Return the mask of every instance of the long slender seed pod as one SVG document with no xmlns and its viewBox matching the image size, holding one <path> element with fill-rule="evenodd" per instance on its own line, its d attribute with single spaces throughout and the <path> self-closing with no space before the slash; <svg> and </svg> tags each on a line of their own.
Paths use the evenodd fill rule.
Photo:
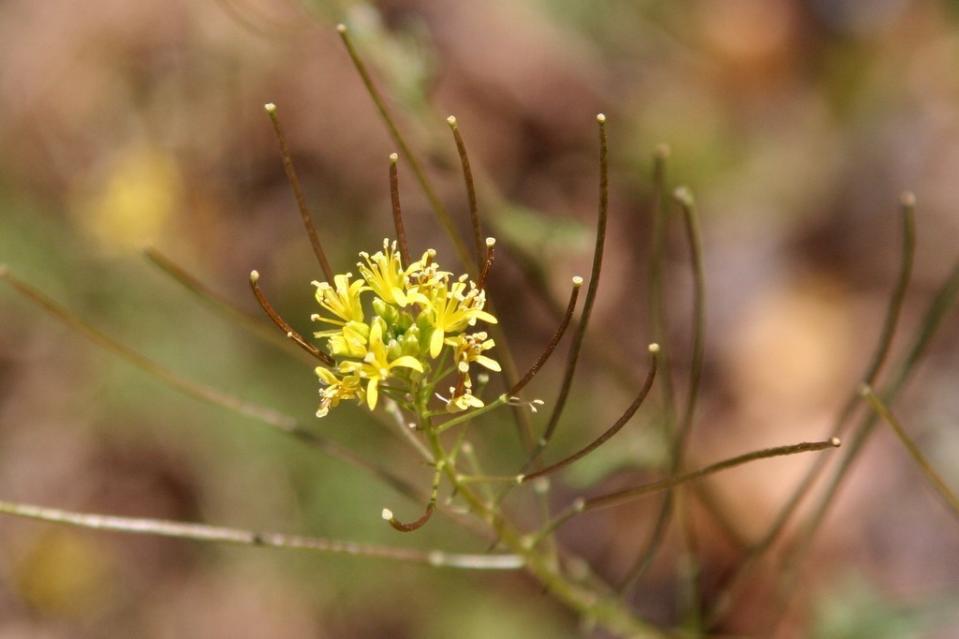
<svg viewBox="0 0 959 639">
<path fill-rule="evenodd" d="M 412 532 L 424 526 L 431 518 L 436 506 L 440 481 L 442 476 L 443 468 L 446 462 L 443 460 L 435 461 L 435 470 L 432 482 L 431 492 L 429 501 L 422 515 L 415 521 L 408 523 L 402 522 L 396 518 L 391 510 L 387 508 L 383 508 L 382 515 L 383 519 L 389 523 L 391 527 L 400 532 Z"/>
<path fill-rule="evenodd" d="M 508 391 L 508 395 L 513 396 L 518 395 L 536 375 L 549 359 L 561 340 L 569 325 L 573 315 L 583 279 L 575 275 L 572 279 L 572 287 L 568 304 L 560 324 L 541 355 L 522 378 Z"/>
<path fill-rule="evenodd" d="M 390 192 L 391 200 L 392 214 L 399 248 L 402 261 L 404 267 L 408 267 L 411 263 L 410 255 L 403 221 L 399 195 L 398 172 L 398 154 L 392 153 L 389 157 L 390 162 L 389 173 Z"/>
<path fill-rule="evenodd" d="M 656 377 L 659 349 L 659 345 L 654 343 L 649 346 L 650 364 L 646 379 L 637 396 L 622 415 L 603 433 L 585 447 L 563 459 L 537 471 L 523 476 L 523 482 L 527 482 L 552 473 L 573 463 L 595 450 L 618 433 L 632 417 L 643 403 L 648 395 Z"/>
<path fill-rule="evenodd" d="M 751 462 L 769 458 L 823 450 L 840 447 L 841 441 L 835 437 L 827 441 L 809 442 L 757 450 L 724 460 L 684 474 L 590 498 L 585 499 L 580 507 L 574 509 L 576 514 L 600 510 L 621 505 L 646 495 L 664 490 Z"/>
<path fill-rule="evenodd" d="M 465 554 L 368 544 L 317 537 L 266 532 L 157 519 L 124 517 L 71 511 L 0 500 L 0 514 L 82 528 L 130 534 L 149 535 L 196 541 L 298 550 L 386 559 L 425 564 L 436 567 L 485 570 L 512 570 L 522 568 L 525 562 L 521 556 L 509 554 Z"/>
<path fill-rule="evenodd" d="M 605 115 L 599 114 L 596 118 L 598 124 L 599 142 L 599 193 L 598 216 L 593 262 L 583 308 L 577 328 L 573 335 L 561 386 L 545 431 L 525 466 L 527 469 L 538 458 L 553 436 L 569 395 L 583 341 L 597 293 L 602 266 L 608 213 L 608 148 Z"/>
<path fill-rule="evenodd" d="M 301 218 L 312 248 L 327 281 L 332 282 L 334 273 L 324 251 L 307 204 L 300 181 L 294 167 L 284 132 L 278 119 L 276 105 L 272 103 L 267 103 L 264 108 L 270 118 L 277 139 L 279 144 L 285 173 L 292 189 Z"/>
<path fill-rule="evenodd" d="M 458 126 L 456 116 L 451 115 L 446 119 L 453 135 L 461 165 L 468 201 L 468 207 L 478 268 L 483 269 L 483 236 L 479 216 L 475 186 L 467 150 Z"/>
<path fill-rule="evenodd" d="M 327 366 L 332 366 L 336 363 L 331 356 L 307 341 L 286 322 L 272 306 L 259 286 L 259 273 L 255 270 L 250 273 L 249 279 L 252 292 L 265 313 L 284 334 L 304 350 Z"/>
</svg>

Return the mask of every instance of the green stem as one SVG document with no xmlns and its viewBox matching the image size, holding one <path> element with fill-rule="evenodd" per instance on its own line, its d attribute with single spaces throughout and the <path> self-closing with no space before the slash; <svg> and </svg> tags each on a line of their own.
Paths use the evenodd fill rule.
<svg viewBox="0 0 959 639">
<path fill-rule="evenodd" d="M 618 636 L 640 639 L 664 637 L 663 633 L 639 619 L 619 600 L 606 594 L 574 582 L 567 578 L 548 554 L 528 546 L 523 535 L 497 511 L 490 508 L 470 486 L 462 482 L 453 463 L 449 459 L 429 418 L 421 415 L 420 424 L 427 434 L 434 458 L 448 461 L 444 466 L 444 472 L 458 495 L 464 499 L 471 510 L 491 527 L 501 543 L 524 559 L 526 571 L 538 580 L 550 594 L 583 617 L 592 621 Z"/>
<path fill-rule="evenodd" d="M 524 559 L 516 554 L 483 555 L 451 553 L 437 550 L 423 550 L 375 545 L 332 539 L 249 530 L 157 519 L 123 517 L 70 511 L 8 501 L 0 501 L 0 514 L 83 528 L 130 534 L 150 535 L 190 540 L 309 551 L 379 558 L 427 564 L 431 566 L 470 569 L 514 570 L 523 567 Z"/>
<path fill-rule="evenodd" d="M 496 400 L 482 407 L 448 420 L 440 424 L 435 427 L 436 433 L 442 433 L 456 426 L 470 421 L 505 404 L 508 398 L 505 394 L 499 396 Z M 426 416 L 432 418 L 431 414 L 427 413 Z"/>
<path fill-rule="evenodd" d="M 954 516 L 959 517 L 959 498 L 949 487 L 927 459 L 912 439 L 906 432 L 900 421 L 883 401 L 874 393 L 870 387 L 864 385 L 862 393 L 873 409 L 882 419 L 888 423 L 928 480 L 937 491 Z"/>
</svg>

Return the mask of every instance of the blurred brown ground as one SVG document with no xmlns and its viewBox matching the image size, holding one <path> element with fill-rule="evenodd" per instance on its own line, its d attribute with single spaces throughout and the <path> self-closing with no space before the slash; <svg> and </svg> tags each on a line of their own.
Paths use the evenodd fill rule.
<svg viewBox="0 0 959 639">
<path fill-rule="evenodd" d="M 702 211 L 707 267 L 707 375 L 690 451 L 699 464 L 755 448 L 820 438 L 868 359 L 898 265 L 898 193 L 910 188 L 919 199 L 917 266 L 902 326 L 907 336 L 959 250 L 959 4 L 943 0 L 728 0 L 723 2 L 417 1 L 296 3 L 277 0 L 40 2 L 7 0 L 0 10 L 0 261 L 107 330 L 190 377 L 280 406 L 308 420 L 316 400 L 313 376 L 214 316 L 144 263 L 139 249 L 155 245 L 249 309 L 246 273 L 261 270 L 276 302 L 305 331 L 316 269 L 297 219 L 262 104 L 276 101 L 333 263 L 343 270 L 390 231 L 385 159 L 393 147 L 336 37 L 334 23 L 347 21 L 401 122 L 465 231 L 465 200 L 443 117 L 456 113 L 482 182 L 505 195 L 510 205 L 482 208 L 493 232 L 522 246 L 545 265 L 556 298 L 571 275 L 588 271 L 596 197 L 595 113 L 609 115 L 612 194 L 607 260 L 587 350 L 615 349 L 639 374 L 649 337 L 646 295 L 652 152 L 661 141 L 671 145 L 670 182 L 693 187 Z M 0 497 L 54 506 L 398 542 L 377 516 L 381 507 L 401 500 L 351 469 L 172 392 L 99 351 L 5 291 L 0 296 Z M 182 542 L 119 538 L 6 520 L 0 522 L 0 637 L 550 637 L 576 635 L 575 621 L 522 577 L 454 574 L 372 561 L 199 547 Z M 889 432 L 881 428 L 843 490 L 816 544 L 783 635 L 833 637 L 949 637 L 959 633 L 958 529 Z M 897 410 L 948 481 L 959 486 L 959 325 L 953 312 Z M 758 537 L 811 460 L 802 456 L 740 468 L 711 482 L 742 532 Z M 565 539 L 613 580 L 621 574 L 652 525 L 658 498 L 569 527 Z M 611 422 L 628 400 L 627 388 L 597 356 L 582 367 L 556 446 L 569 451 Z M 570 499 L 571 489 L 619 469 L 609 485 L 654 473 L 663 455 L 650 416 L 640 417 L 609 447 L 572 469 L 556 501 Z M 555 324 L 505 250 L 491 282 L 521 363 L 533 359 Z M 428 473 L 358 412 L 344 411 L 314 427 L 395 465 L 425 485 Z M 688 356 L 689 277 L 683 237 L 675 224 L 669 242 L 667 286 L 680 382 Z M 655 620 L 675 622 L 675 544 L 670 544 L 637 590 L 637 607 Z M 452 263 L 452 251 L 405 166 L 400 170 L 408 229 L 417 250 L 433 245 Z M 708 516 L 694 510 L 706 592 L 739 558 Z M 759 570 L 747 600 L 725 622 L 723 632 L 761 634 L 770 611 L 770 571 Z M 513 469 L 520 453 L 505 420 L 479 445 L 496 470 Z M 465 549 L 482 547 L 441 523 L 400 542 Z M 554 364 L 532 389 L 550 403 L 560 368 Z"/>
</svg>

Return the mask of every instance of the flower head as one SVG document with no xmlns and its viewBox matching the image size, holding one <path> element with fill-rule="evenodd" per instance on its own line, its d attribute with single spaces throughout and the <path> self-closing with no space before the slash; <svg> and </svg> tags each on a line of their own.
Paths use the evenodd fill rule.
<svg viewBox="0 0 959 639">
<path fill-rule="evenodd" d="M 334 276 L 332 284 L 315 282 L 316 299 L 325 313 L 312 315 L 312 319 L 330 326 L 314 333 L 315 337 L 326 340 L 326 349 L 338 361 L 335 367 L 316 370 L 322 384 L 319 416 L 323 416 L 343 399 L 356 399 L 374 410 L 382 393 L 411 403 L 424 386 L 430 391 L 450 370 L 437 361 L 445 352 L 451 354 L 460 378 L 447 405 L 448 410 L 462 410 L 483 405 L 483 401 L 473 395 L 469 369 L 473 363 L 493 371 L 500 371 L 500 365 L 485 353 L 496 345 L 482 330 L 468 335 L 464 332 L 479 321 L 496 324 L 496 318 L 485 310 L 485 293 L 464 275 L 456 279 L 436 263 L 436 250 L 429 249 L 405 268 L 395 242 L 384 240 L 383 249 L 372 255 L 362 252 L 358 267 L 362 277 L 352 281 L 349 273 Z"/>
</svg>

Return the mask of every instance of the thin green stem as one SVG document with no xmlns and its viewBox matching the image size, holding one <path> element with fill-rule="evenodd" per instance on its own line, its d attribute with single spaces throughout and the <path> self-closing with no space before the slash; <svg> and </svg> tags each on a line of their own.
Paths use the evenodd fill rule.
<svg viewBox="0 0 959 639">
<path fill-rule="evenodd" d="M 669 325 L 663 280 L 665 265 L 665 250 L 668 226 L 668 217 L 665 213 L 666 188 L 666 169 L 670 151 L 669 147 L 664 144 L 659 146 L 654 154 L 653 177 L 652 222 L 649 275 L 649 312 L 653 338 L 660 346 L 660 387 L 662 391 L 663 407 L 668 422 L 673 420 L 674 404 L 670 351 L 665 328 Z M 666 426 L 671 429 L 671 422 Z"/>
<path fill-rule="evenodd" d="M 681 187 L 677 189 L 674 196 L 682 211 L 690 255 L 691 270 L 693 278 L 693 344 L 689 383 L 687 397 L 673 454 L 673 472 L 682 468 L 686 445 L 693 424 L 695 407 L 698 400 L 703 372 L 704 358 L 705 312 L 705 283 L 701 234 L 693 196 L 689 190 Z"/>
<path fill-rule="evenodd" d="M 553 436 L 565 406 L 570 391 L 580 352 L 596 297 L 602 268 L 608 213 L 608 147 L 605 115 L 599 113 L 597 117 L 599 144 L 599 198 L 596 237 L 591 274 L 580 319 L 573 336 L 560 389 L 543 436 L 537 444 L 524 468 L 529 468 L 539 457 Z"/>
<path fill-rule="evenodd" d="M 261 318 L 240 308 L 198 279 L 177 263 L 154 247 L 150 247 L 144 250 L 144 256 L 156 267 L 214 310 L 220 312 L 237 321 L 254 335 L 264 341 L 283 350 L 285 353 L 294 355 L 300 360 L 315 365 L 314 357 L 302 350 L 287 338 L 277 333 L 273 325 Z"/>
<path fill-rule="evenodd" d="M 457 494 L 463 498 L 472 511 L 489 524 L 502 544 L 523 557 L 526 570 L 533 576 L 559 601 L 570 607 L 583 617 L 591 619 L 614 634 L 638 639 L 661 638 L 663 634 L 650 625 L 638 618 L 619 601 L 596 590 L 574 582 L 566 577 L 549 555 L 530 547 L 525 536 L 521 535 L 503 516 L 498 510 L 492 509 L 472 490 L 471 486 L 462 482 L 454 464 L 448 462 L 444 467 L 444 472 Z M 435 459 L 449 459 L 429 418 L 421 417 L 420 428 L 426 432 Z"/>
<path fill-rule="evenodd" d="M 875 412 L 889 425 L 932 486 L 934 487 L 954 516 L 959 517 L 959 498 L 945 482 L 905 430 L 900 421 L 884 402 L 876 395 L 868 385 L 864 385 L 861 391 L 863 396 L 869 403 Z"/>
<path fill-rule="evenodd" d="M 386 412 L 390 414 L 402 439 L 425 461 L 432 463 L 433 459 L 424 443 L 419 439 L 411 426 L 415 426 L 415 424 L 408 424 L 404 415 L 396 401 L 391 402 L 387 402 L 385 408 Z"/>
<path fill-rule="evenodd" d="M 514 554 L 465 554 L 368 544 L 317 537 L 257 531 L 149 518 L 136 518 L 78 512 L 0 500 L 0 514 L 76 527 L 129 534 L 148 535 L 207 542 L 308 551 L 385 559 L 425 564 L 436 567 L 484 570 L 514 570 L 522 568 L 525 562 L 521 556 Z"/>
<path fill-rule="evenodd" d="M 724 585 L 709 616 L 708 625 L 718 622 L 743 591 L 752 573 L 759 564 L 758 560 L 770 549 L 779 538 L 803 499 L 809 492 L 829 460 L 825 457 L 817 457 L 760 539 L 753 543 Z M 878 340 L 862 377 L 866 384 L 872 384 L 887 361 L 898 326 L 905 297 L 911 279 L 915 252 L 915 196 L 908 192 L 901 195 L 901 243 L 899 269 L 896 281 L 890 294 Z M 843 436 L 849 425 L 849 421 L 859 401 L 858 393 L 854 391 L 850 393 L 830 428 L 830 433 L 836 436 Z M 901 369 L 900 374 L 903 378 L 909 374 L 909 370 Z"/>
<path fill-rule="evenodd" d="M 462 452 L 470 468 L 472 476 L 481 476 L 485 474 L 480 461 L 474 447 L 470 441 L 467 440 L 462 442 L 460 449 Z M 488 485 L 484 485 L 482 489 L 487 502 L 492 501 L 495 497 L 492 490 Z"/>
<path fill-rule="evenodd" d="M 263 106 L 272 123 L 275 135 L 279 144 L 285 173 L 294 195 L 298 210 L 312 248 L 327 281 L 332 282 L 334 273 L 325 254 L 305 198 L 300 181 L 295 170 L 284 132 L 279 121 L 275 104 L 269 103 Z"/>
</svg>

